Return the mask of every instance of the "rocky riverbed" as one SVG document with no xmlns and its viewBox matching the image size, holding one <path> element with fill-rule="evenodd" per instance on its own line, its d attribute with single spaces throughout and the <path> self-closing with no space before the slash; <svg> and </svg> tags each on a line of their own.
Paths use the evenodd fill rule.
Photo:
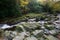
<svg viewBox="0 0 60 40">
<path fill-rule="evenodd" d="M 0 30 L 2 31 L 0 32 L 1 34 L 0 35 L 2 35 L 3 38 L 0 38 L 0 40 L 59 40 L 60 37 L 59 34 L 60 34 L 60 26 L 59 25 L 60 25 L 60 22 L 58 21 L 51 22 L 51 21 L 37 21 L 37 22 L 35 20 L 37 20 L 34 18 L 33 19 L 30 19 L 27 22 L 20 22 L 21 23 L 15 24 L 15 25 L 9 26 L 9 25 L 5 24 L 4 25 L 0 25 Z M 60 19 L 59 19 L 60 20 Z M 3 34 L 3 35 L 2 34 Z"/>
</svg>

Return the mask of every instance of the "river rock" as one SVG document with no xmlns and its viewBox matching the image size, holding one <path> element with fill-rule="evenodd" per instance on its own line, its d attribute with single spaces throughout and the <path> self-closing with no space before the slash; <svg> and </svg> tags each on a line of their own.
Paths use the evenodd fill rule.
<svg viewBox="0 0 60 40">
<path fill-rule="evenodd" d="M 24 36 L 28 36 L 29 35 L 25 33 L 27 32 L 23 32 L 19 33 L 15 38 L 14 36 L 13 40 L 22 40 L 26 37 Z"/>
<path fill-rule="evenodd" d="M 33 30 L 33 35 L 38 36 L 38 35 L 42 35 L 43 34 L 43 30 L 35 30 L 34 32 Z"/>
<path fill-rule="evenodd" d="M 28 37 L 24 40 L 38 40 L 36 37 L 32 36 L 30 37 Z"/>
<path fill-rule="evenodd" d="M 48 29 L 44 29 L 44 32 L 45 34 L 49 34 L 50 33 Z"/>
<path fill-rule="evenodd" d="M 45 37 L 49 40 L 59 40 L 57 38 L 51 35 Z"/>
<path fill-rule="evenodd" d="M 50 32 L 49 30 L 50 34 L 55 35 L 57 33 L 56 30 L 50 30 Z"/>
</svg>

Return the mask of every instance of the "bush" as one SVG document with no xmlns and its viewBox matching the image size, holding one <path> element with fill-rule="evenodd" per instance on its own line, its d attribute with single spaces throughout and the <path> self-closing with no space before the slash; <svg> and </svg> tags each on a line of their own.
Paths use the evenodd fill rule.
<svg viewBox="0 0 60 40">
<path fill-rule="evenodd" d="M 56 2 L 56 3 L 52 5 L 53 11 L 57 13 L 60 13 L 60 1 L 58 2 Z"/>
<path fill-rule="evenodd" d="M 30 3 L 26 6 L 30 9 L 29 12 L 39 13 L 43 11 L 42 8 L 43 8 L 42 5 L 34 0 L 30 2 L 28 2 Z"/>
</svg>

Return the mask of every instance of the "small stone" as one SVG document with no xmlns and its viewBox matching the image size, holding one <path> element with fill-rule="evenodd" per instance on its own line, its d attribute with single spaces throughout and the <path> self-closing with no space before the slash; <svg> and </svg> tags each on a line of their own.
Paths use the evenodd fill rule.
<svg viewBox="0 0 60 40">
<path fill-rule="evenodd" d="M 45 34 L 49 34 L 49 30 L 47 29 L 45 29 L 44 32 Z"/>
</svg>

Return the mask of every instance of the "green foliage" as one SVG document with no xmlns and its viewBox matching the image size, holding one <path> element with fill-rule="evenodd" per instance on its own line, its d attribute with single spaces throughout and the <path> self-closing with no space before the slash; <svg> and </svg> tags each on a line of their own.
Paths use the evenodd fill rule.
<svg viewBox="0 0 60 40">
<path fill-rule="evenodd" d="M 19 10 L 16 4 L 16 1 L 14 0 L 0 0 L 0 18 L 11 17 L 15 17 L 19 15 L 19 11 L 17 10 Z"/>
<path fill-rule="evenodd" d="M 44 6 L 43 4 L 43 8 L 44 12 L 47 12 L 51 14 L 58 15 L 55 13 L 59 13 L 60 11 L 60 1 L 56 2 L 47 2 Z"/>
<path fill-rule="evenodd" d="M 15 30 L 18 32 L 23 32 L 22 28 L 18 26 L 16 26 Z"/>
<path fill-rule="evenodd" d="M 60 2 L 56 2 L 56 3 L 52 2 L 45 3 L 44 5 L 38 2 L 36 2 L 36 0 L 30 0 L 29 2 L 28 0 L 19 0 L 19 3 L 17 2 L 18 0 L 1 0 L 0 3 L 1 6 L 0 6 L 0 19 L 9 18 L 10 17 L 10 18 L 15 18 L 23 15 L 23 17 L 20 17 L 18 21 L 21 20 L 22 18 L 23 20 L 26 19 L 26 17 L 28 18 L 35 18 L 36 17 L 37 19 L 43 19 L 44 20 L 45 18 L 48 18 L 48 20 L 51 20 L 51 18 L 48 17 L 46 17 L 46 15 L 41 15 L 42 14 L 41 12 L 43 12 L 44 14 L 49 14 L 50 13 L 50 14 L 58 15 L 56 14 L 56 12 L 60 12 Z M 10 22 L 13 22 L 14 21 L 15 22 L 17 21 L 15 19 L 12 19 L 13 21 L 11 21 L 10 19 L 8 21 L 10 20 Z M 24 14 L 28 13 L 26 16 Z M 30 13 L 32 14 L 30 15 Z M 35 15 L 35 13 L 37 14 Z M 23 13 L 25 13 L 23 14 Z M 56 5 L 55 4 L 56 4 Z M 57 6 L 56 5 L 57 5 Z M 45 13 L 44 12 L 45 12 Z M 33 14 L 34 13 L 34 14 Z M 39 13 L 39 14 L 38 14 Z M 29 14 L 29 15 L 28 14 Z M 34 15 L 34 16 L 33 16 Z"/>
<path fill-rule="evenodd" d="M 52 5 L 53 11 L 57 12 L 58 14 L 60 11 L 60 1 L 58 2 L 56 2 L 56 3 Z"/>
<path fill-rule="evenodd" d="M 45 3 L 47 4 L 43 5 L 43 8 L 44 12 L 47 12 L 51 14 L 53 13 L 52 8 L 49 3 Z"/>
<path fill-rule="evenodd" d="M 42 9 L 42 5 L 34 0 L 35 1 L 31 1 L 28 5 L 28 7 L 30 10 L 28 11 L 37 13 L 39 12 L 42 12 L 43 10 Z"/>
</svg>

